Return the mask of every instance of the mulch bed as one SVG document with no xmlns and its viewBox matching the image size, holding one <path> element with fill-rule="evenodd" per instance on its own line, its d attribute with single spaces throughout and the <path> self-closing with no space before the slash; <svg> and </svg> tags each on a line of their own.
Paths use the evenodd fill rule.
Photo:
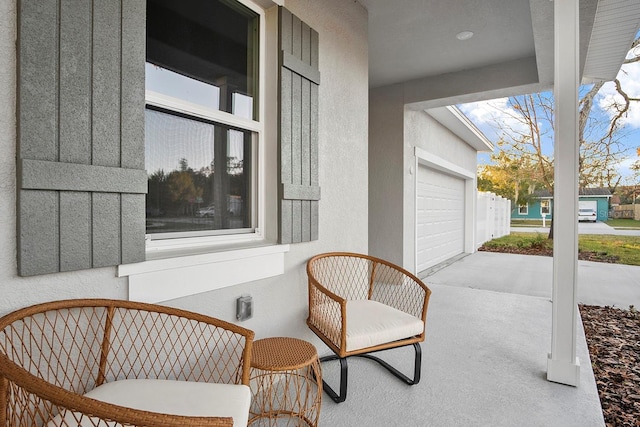
<svg viewBox="0 0 640 427">
<path fill-rule="evenodd" d="M 477 250 L 481 251 L 507 253 L 543 256 L 553 256 L 553 250 L 545 248 L 527 248 L 505 247 L 490 247 L 482 246 Z M 616 256 L 612 256 L 605 253 L 588 251 L 579 251 L 578 256 L 580 260 L 600 262 L 611 263 L 617 263 L 620 259 Z"/>
<path fill-rule="evenodd" d="M 580 310 L 599 395 L 605 420 L 607 426 L 640 426 L 640 313 L 632 307 L 629 311 L 617 308 L 580 305 Z"/>
<path fill-rule="evenodd" d="M 627 311 L 619 308 L 579 305 L 580 311 L 605 421 L 607 427 L 640 427 L 640 313 L 631 305 Z M 545 256 L 553 256 L 552 250 L 544 248 L 495 248 L 482 246 L 478 250 L 483 251 Z M 582 260 L 611 263 L 618 263 L 617 257 L 595 252 L 579 251 L 578 258 Z"/>
</svg>

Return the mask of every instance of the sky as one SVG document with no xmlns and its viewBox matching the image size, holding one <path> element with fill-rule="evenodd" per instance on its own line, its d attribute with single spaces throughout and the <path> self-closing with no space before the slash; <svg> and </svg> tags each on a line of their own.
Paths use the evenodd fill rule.
<svg viewBox="0 0 640 427">
<path fill-rule="evenodd" d="M 461 110 L 495 145 L 500 133 L 493 124 L 497 121 L 505 123 L 509 126 L 519 126 L 510 115 L 517 113 L 509 107 L 507 98 L 499 98 L 494 100 L 458 105 Z M 621 141 L 624 146 L 628 148 L 627 159 L 618 164 L 618 173 L 630 180 L 633 174 L 629 167 L 638 157 L 635 149 L 640 146 L 640 102 L 632 102 L 627 115 L 623 120 L 625 126 L 622 132 L 623 136 Z M 640 62 L 623 65 L 617 76 L 624 91 L 631 97 L 640 97 Z M 607 82 L 597 95 L 593 113 L 602 116 L 611 115 L 606 108 L 614 99 L 621 96 L 617 93 L 613 82 Z M 479 154 L 479 164 L 490 163 L 489 154 Z M 550 139 L 546 146 L 547 154 L 552 154 L 553 147 Z M 550 91 L 544 94 L 551 97 Z"/>
</svg>

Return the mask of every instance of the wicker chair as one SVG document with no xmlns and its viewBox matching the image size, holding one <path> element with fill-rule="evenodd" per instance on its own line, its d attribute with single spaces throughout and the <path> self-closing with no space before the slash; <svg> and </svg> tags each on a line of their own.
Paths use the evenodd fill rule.
<svg viewBox="0 0 640 427">
<path fill-rule="evenodd" d="M 0 318 L 0 426 L 187 426 L 221 426 L 246 425 L 250 406 L 249 371 L 254 332 L 208 316 L 162 306 L 124 301 L 79 299 L 45 303 L 18 310 Z"/>
<path fill-rule="evenodd" d="M 309 287 L 309 312 L 307 323 L 310 328 L 336 354 L 322 357 L 321 362 L 340 359 L 340 394 L 336 393 L 327 383 L 323 382 L 324 391 L 338 404 L 346 399 L 347 390 L 348 356 L 364 357 L 376 361 L 407 384 L 412 385 L 419 383 L 421 368 L 421 348 L 419 343 L 424 341 L 427 310 L 431 291 L 424 283 L 411 273 L 391 263 L 378 258 L 359 254 L 338 252 L 321 254 L 310 259 L 307 264 L 307 271 Z M 369 353 L 409 345 L 413 345 L 415 353 L 413 378 L 409 378 L 387 363 Z"/>
</svg>

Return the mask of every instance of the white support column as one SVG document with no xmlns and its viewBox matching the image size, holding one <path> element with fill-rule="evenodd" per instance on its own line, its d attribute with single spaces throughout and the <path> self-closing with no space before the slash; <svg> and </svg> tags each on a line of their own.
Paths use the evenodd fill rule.
<svg viewBox="0 0 640 427">
<path fill-rule="evenodd" d="M 579 0 L 555 0 L 554 5 L 554 20 L 555 40 L 554 59 L 555 135 L 554 150 L 555 166 L 553 219 L 554 237 L 552 344 L 548 360 L 547 380 L 574 386 L 579 384 L 580 366 L 576 354 L 577 282 L 578 225 L 577 221 L 578 199 L 578 162 L 579 158 L 578 127 L 579 42 Z"/>
</svg>

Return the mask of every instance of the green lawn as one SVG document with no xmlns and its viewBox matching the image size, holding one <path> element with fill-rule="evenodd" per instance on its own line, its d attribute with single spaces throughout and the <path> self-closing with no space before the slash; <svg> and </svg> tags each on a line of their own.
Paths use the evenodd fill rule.
<svg viewBox="0 0 640 427">
<path fill-rule="evenodd" d="M 511 222 L 511 226 L 524 227 L 541 227 L 543 223 L 542 224 L 542 220 L 534 220 L 536 219 L 528 220 L 524 220 L 512 219 Z M 546 225 L 548 228 L 551 222 L 550 219 L 546 219 Z"/>
<path fill-rule="evenodd" d="M 619 263 L 631 265 L 640 265 L 640 236 L 627 236 L 605 235 L 579 235 L 579 249 L 597 252 L 604 252 L 609 255 L 614 255 L 619 257 Z"/>
<path fill-rule="evenodd" d="M 586 235 L 579 235 L 579 250 L 588 251 L 619 257 L 619 263 L 624 264 L 640 266 L 640 236 L 593 235 L 584 234 Z M 497 247 L 512 247 L 524 249 L 533 248 L 553 248 L 553 242 L 547 239 L 547 234 L 535 233 L 514 233 L 506 236 L 486 242 L 484 246 Z"/>
</svg>

